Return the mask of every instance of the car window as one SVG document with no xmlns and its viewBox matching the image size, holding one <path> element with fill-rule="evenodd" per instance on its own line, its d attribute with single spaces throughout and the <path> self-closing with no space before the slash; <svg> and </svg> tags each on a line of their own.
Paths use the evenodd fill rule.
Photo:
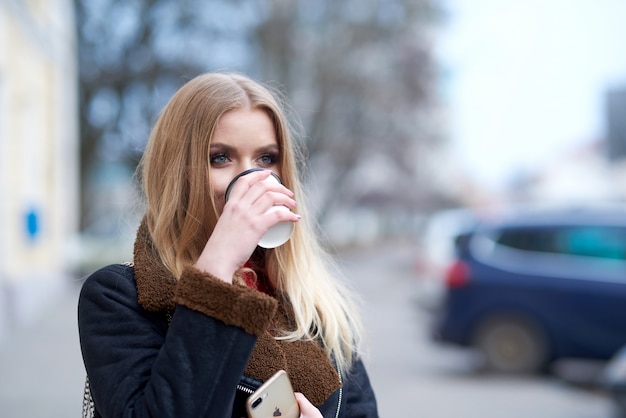
<svg viewBox="0 0 626 418">
<path fill-rule="evenodd" d="M 626 260 L 626 229 L 618 227 L 592 226 L 564 226 L 562 227 L 522 228 L 514 228 L 504 229 L 496 239 L 497 244 L 520 250 L 538 252 L 622 260 Z"/>
<path fill-rule="evenodd" d="M 496 240 L 497 244 L 520 250 L 551 253 L 558 252 L 556 241 L 556 231 L 548 228 L 526 228 L 522 229 L 513 228 L 509 229 L 504 229 Z"/>
<path fill-rule="evenodd" d="M 620 228 L 598 227 L 579 227 L 575 228 L 568 228 L 561 231 L 558 240 L 558 245 L 563 253 L 574 255 L 622 260 L 626 260 L 626 230 Z"/>
</svg>

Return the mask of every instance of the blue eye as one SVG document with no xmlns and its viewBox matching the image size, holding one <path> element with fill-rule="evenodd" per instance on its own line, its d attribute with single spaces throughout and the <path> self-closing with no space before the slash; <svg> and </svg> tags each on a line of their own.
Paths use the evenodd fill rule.
<svg viewBox="0 0 626 418">
<path fill-rule="evenodd" d="M 278 156 L 274 154 L 265 154 L 260 157 L 260 162 L 265 165 L 273 165 L 277 163 L 278 161 Z"/>
<path fill-rule="evenodd" d="M 229 160 L 228 156 L 225 154 L 216 154 L 210 156 L 210 163 L 213 164 L 224 164 L 228 162 Z"/>
</svg>

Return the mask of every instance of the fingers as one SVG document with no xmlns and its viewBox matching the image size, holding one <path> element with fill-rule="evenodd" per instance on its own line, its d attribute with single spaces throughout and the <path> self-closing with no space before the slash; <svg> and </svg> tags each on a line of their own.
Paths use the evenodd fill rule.
<svg viewBox="0 0 626 418">
<path fill-rule="evenodd" d="M 293 199 L 294 193 L 278 182 L 274 180 L 269 180 L 274 178 L 269 170 L 261 170 L 263 171 L 254 172 L 239 178 L 231 190 L 227 204 L 230 202 L 230 207 L 235 204 L 240 205 L 241 209 L 245 211 L 253 209 L 255 213 L 260 214 L 265 213 L 271 206 L 285 206 L 291 209 L 296 208 L 296 203 Z"/>
<path fill-rule="evenodd" d="M 195 264 L 197 268 L 206 271 L 227 282 L 231 282 L 234 272 L 246 262 L 266 232 L 275 225 L 281 222 L 298 222 L 301 216 L 290 211 L 296 207 L 296 202 L 292 198 L 295 194 L 276 181 L 265 181 L 272 175 L 268 169 L 244 175 L 236 181 L 230 192 L 228 200 L 223 207 L 218 220 L 203 250 Z"/>
<path fill-rule="evenodd" d="M 231 182 L 228 186 L 225 193 L 225 201 L 230 199 L 231 196 L 240 197 L 244 195 L 250 188 L 254 184 L 260 181 L 264 181 L 271 182 L 271 170 L 258 170 L 256 171 L 239 173 Z"/>
<path fill-rule="evenodd" d="M 321 413 L 302 393 L 296 392 L 295 396 L 299 406 L 301 415 L 299 416 L 302 418 L 323 418 Z"/>
</svg>

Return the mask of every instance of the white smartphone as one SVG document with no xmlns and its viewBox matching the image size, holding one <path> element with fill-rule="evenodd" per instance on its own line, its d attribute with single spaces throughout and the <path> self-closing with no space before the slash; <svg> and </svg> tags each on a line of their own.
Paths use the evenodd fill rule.
<svg viewBox="0 0 626 418">
<path fill-rule="evenodd" d="M 274 417 L 289 418 L 299 418 L 300 412 L 294 393 L 292 386 L 287 374 L 284 370 L 280 370 L 260 386 L 253 394 L 248 397 L 246 406 L 249 418 L 270 418 Z"/>
</svg>

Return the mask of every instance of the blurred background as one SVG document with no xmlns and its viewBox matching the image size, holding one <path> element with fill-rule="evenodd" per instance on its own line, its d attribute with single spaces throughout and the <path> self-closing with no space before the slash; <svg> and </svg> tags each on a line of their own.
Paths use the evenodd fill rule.
<svg viewBox="0 0 626 418">
<path fill-rule="evenodd" d="M 595 383 L 609 356 L 599 357 L 600 364 L 577 363 L 565 372 L 516 376 L 486 374 L 473 366 L 473 355 L 431 339 L 431 324 L 443 300 L 445 271 L 455 256 L 455 237 L 483 218 L 523 207 L 563 208 L 612 205 L 623 216 L 626 199 L 626 59 L 626 0 L 315 0 L 0 0 L 0 409 L 10 416 L 67 416 L 79 412 L 84 377 L 75 320 L 77 292 L 84 276 L 102 265 L 130 260 L 141 208 L 134 172 L 157 114 L 178 87 L 201 72 L 220 70 L 243 72 L 282 91 L 293 108 L 293 120 L 308 151 L 305 181 L 322 233 L 362 295 L 371 334 L 371 373 L 383 416 L 457 416 L 611 417 L 618 409 L 604 387 Z M 624 318 L 626 311 L 618 307 L 610 315 Z M 623 228 L 616 239 L 626 242 Z"/>
</svg>

